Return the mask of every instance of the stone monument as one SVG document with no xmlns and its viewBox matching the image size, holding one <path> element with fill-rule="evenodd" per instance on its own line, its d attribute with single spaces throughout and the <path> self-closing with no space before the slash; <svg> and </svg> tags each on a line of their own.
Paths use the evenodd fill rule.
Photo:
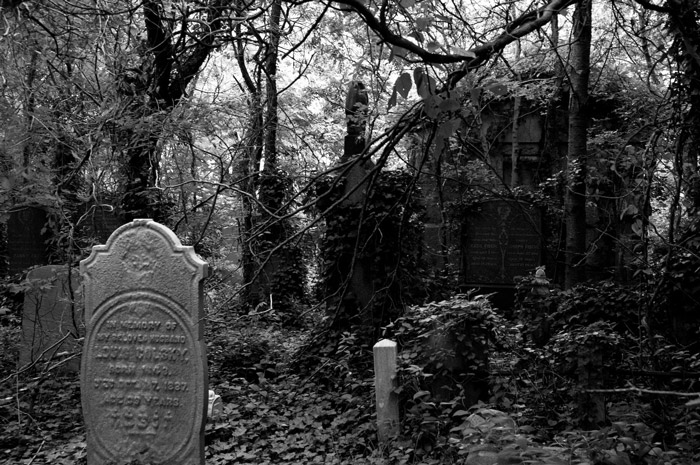
<svg viewBox="0 0 700 465">
<path fill-rule="evenodd" d="M 81 262 L 84 287 L 86 331 L 81 370 L 82 405 L 87 434 L 87 465 L 118 465 L 136 463 L 179 465 L 204 465 L 204 432 L 208 403 L 208 387 L 203 328 L 202 282 L 208 270 L 207 264 L 196 256 L 192 248 L 183 246 L 173 232 L 153 220 L 137 219 L 117 229 L 104 245 L 94 246 L 90 256 Z"/>
<path fill-rule="evenodd" d="M 10 274 L 20 273 L 33 266 L 49 264 L 46 242 L 48 235 L 45 230 L 47 222 L 46 210 L 36 207 L 28 207 L 23 209 L 11 212 L 7 224 L 7 247 L 9 270 Z"/>
<path fill-rule="evenodd" d="M 537 267 L 542 266 L 541 210 L 523 202 L 500 200 L 481 202 L 477 211 L 469 215 L 466 221 L 463 246 L 463 262 L 464 282 L 470 284 L 514 285 L 514 276 L 525 275 L 536 272 Z"/>
<path fill-rule="evenodd" d="M 31 289 L 25 292 L 22 319 L 22 342 L 20 346 L 19 362 L 21 367 L 40 360 L 48 360 L 58 365 L 59 371 L 78 373 L 80 367 L 79 358 L 79 347 L 76 341 L 84 332 L 79 287 L 79 273 L 64 266 L 53 265 L 35 268 L 29 271 L 27 279 L 32 285 Z"/>
</svg>

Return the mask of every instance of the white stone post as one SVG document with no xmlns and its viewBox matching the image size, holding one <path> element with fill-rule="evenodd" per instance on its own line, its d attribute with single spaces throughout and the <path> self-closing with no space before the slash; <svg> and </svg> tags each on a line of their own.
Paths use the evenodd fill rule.
<svg viewBox="0 0 700 465">
<path fill-rule="evenodd" d="M 392 438 L 398 436 L 400 430 L 399 419 L 398 397 L 394 391 L 397 386 L 397 345 L 394 341 L 383 339 L 375 344 L 373 348 L 374 358 L 376 400 L 377 420 L 378 438 L 380 442 L 386 442 Z"/>
</svg>

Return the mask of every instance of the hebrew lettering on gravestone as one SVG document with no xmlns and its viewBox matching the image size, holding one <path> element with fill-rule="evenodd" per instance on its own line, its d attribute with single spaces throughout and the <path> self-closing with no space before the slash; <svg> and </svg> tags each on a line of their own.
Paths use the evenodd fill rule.
<svg viewBox="0 0 700 465">
<path fill-rule="evenodd" d="M 494 200 L 483 202 L 478 205 L 478 210 L 467 217 L 464 237 L 463 256 L 464 281 L 468 283 L 485 284 L 514 284 L 514 277 L 535 271 L 538 266 L 542 265 L 541 212 L 539 208 L 517 201 Z"/>
<path fill-rule="evenodd" d="M 171 465 L 204 465 L 204 435 L 208 398 L 207 371 L 203 333 L 202 281 L 207 272 L 207 264 L 196 256 L 192 248 L 183 246 L 173 232 L 164 226 L 151 220 L 137 219 L 117 229 L 104 245 L 93 247 L 91 256 L 81 262 L 84 286 L 86 332 L 81 371 L 82 406 L 86 425 L 88 465 L 140 463 Z"/>
</svg>

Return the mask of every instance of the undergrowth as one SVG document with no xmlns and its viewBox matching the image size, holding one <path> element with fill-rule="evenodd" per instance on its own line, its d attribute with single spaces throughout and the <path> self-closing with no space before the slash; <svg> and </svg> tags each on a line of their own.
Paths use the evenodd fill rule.
<svg viewBox="0 0 700 465">
<path fill-rule="evenodd" d="M 412 307 L 385 329 L 384 336 L 395 339 L 400 347 L 397 395 L 400 401 L 401 434 L 387 445 L 376 442 L 372 349 L 367 327 L 344 328 L 285 326 L 265 311 L 240 313 L 222 308 L 209 314 L 206 335 L 211 388 L 223 398 L 223 414 L 206 425 L 206 461 L 207 465 L 241 463 L 270 464 L 502 464 L 685 464 L 699 461 L 700 419 L 690 396 L 696 379 L 685 374 L 699 370 L 698 358 L 659 337 L 642 342 L 626 329 L 634 318 L 621 310 L 604 313 L 605 303 L 580 306 L 592 296 L 587 288 L 561 295 L 548 295 L 562 316 L 550 328 L 549 338 L 534 337 L 525 327 L 528 315 L 538 314 L 532 308 L 520 313 L 520 320 L 509 320 L 492 308 L 487 298 L 459 295 L 443 301 Z M 65 375 L 28 373 L 0 384 L 0 446 L 8 464 L 85 464 L 85 441 L 77 374 Z M 581 383 L 581 373 L 590 370 L 591 346 L 601 349 L 605 363 L 618 370 L 601 377 L 606 422 L 587 426 L 580 408 L 589 393 Z M 651 377 L 641 369 L 663 366 L 674 376 Z M 622 311 L 624 324 L 615 324 L 616 315 Z M 595 318 L 584 311 L 587 307 L 597 312 Z M 607 290 L 601 296 L 624 294 Z"/>
</svg>

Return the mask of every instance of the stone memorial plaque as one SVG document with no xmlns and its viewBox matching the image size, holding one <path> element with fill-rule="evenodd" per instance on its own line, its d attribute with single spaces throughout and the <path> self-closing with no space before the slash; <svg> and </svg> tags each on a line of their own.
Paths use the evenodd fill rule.
<svg viewBox="0 0 700 465">
<path fill-rule="evenodd" d="M 533 272 L 541 263 L 542 242 L 541 237 L 541 211 L 522 202 L 497 200 L 480 203 L 480 211 L 470 215 L 466 220 L 463 251 L 464 283 L 483 284 L 514 284 L 514 277 Z"/>
<path fill-rule="evenodd" d="M 25 293 L 22 315 L 22 342 L 20 346 L 19 362 L 22 367 L 40 359 L 49 360 L 53 363 L 64 361 L 59 367 L 60 371 L 77 373 L 80 368 L 80 357 L 70 357 L 80 352 L 76 339 L 84 334 L 82 325 L 83 321 L 79 277 L 77 269 L 69 273 L 65 266 L 52 265 L 32 269 L 28 274 L 26 279 L 32 283 L 32 288 Z"/>
<path fill-rule="evenodd" d="M 10 274 L 20 273 L 32 266 L 48 264 L 48 251 L 45 243 L 47 236 L 43 232 L 47 222 L 46 213 L 42 208 L 30 207 L 10 213 L 7 225 L 7 236 L 8 270 Z"/>
<path fill-rule="evenodd" d="M 80 263 L 84 282 L 86 331 L 81 374 L 82 404 L 86 424 L 88 465 L 108 464 L 119 465 L 137 461 L 150 464 L 185 465 L 204 465 L 204 435 L 208 398 L 207 372 L 203 334 L 202 280 L 207 273 L 207 264 L 198 258 L 191 247 L 184 247 L 171 230 L 151 220 L 135 220 L 115 230 L 104 246 L 95 246 L 90 257 Z"/>
</svg>

